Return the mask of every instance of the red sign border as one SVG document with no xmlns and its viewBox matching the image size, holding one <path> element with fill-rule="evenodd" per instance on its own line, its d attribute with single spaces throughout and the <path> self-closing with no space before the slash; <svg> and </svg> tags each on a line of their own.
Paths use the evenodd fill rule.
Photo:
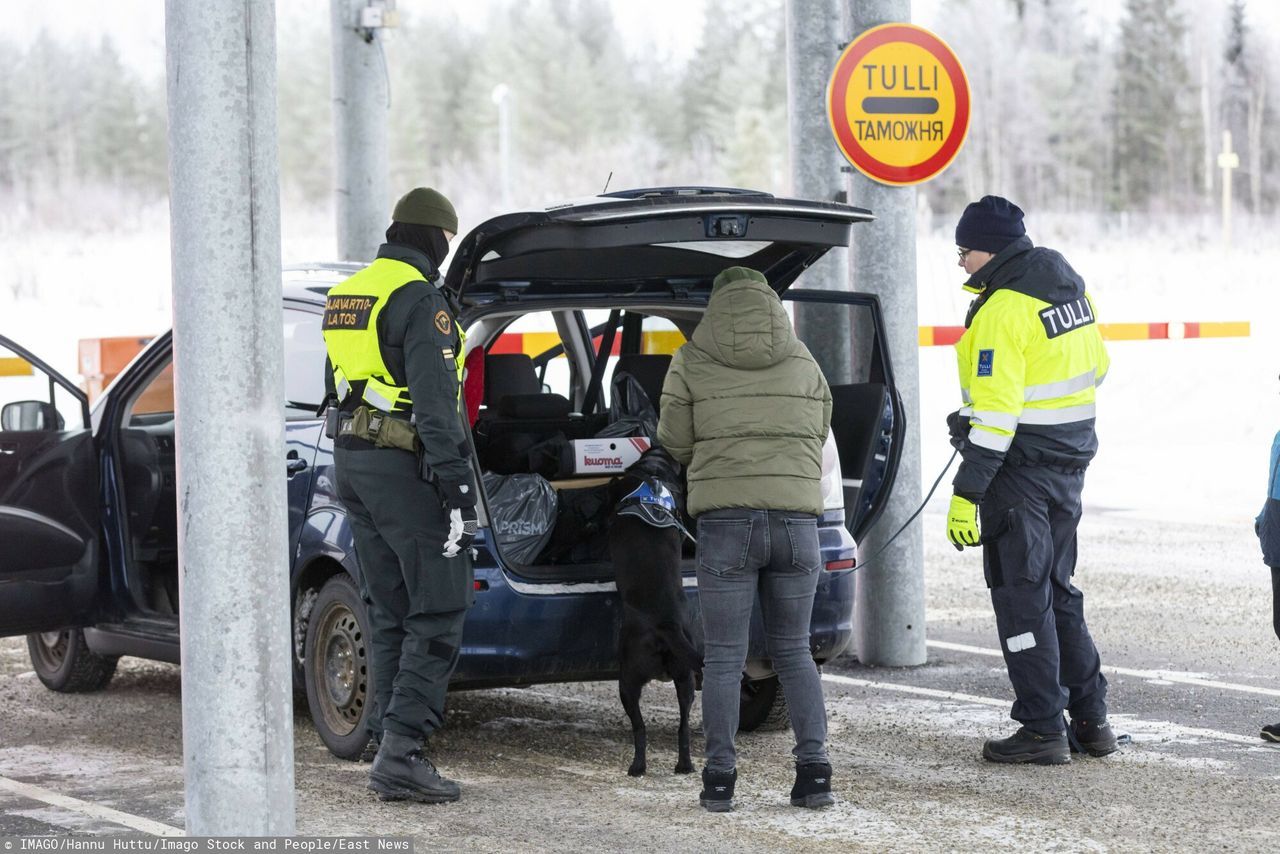
<svg viewBox="0 0 1280 854">
<path fill-rule="evenodd" d="M 848 161 L 870 178 L 886 183 L 901 185 L 922 183 L 942 172 L 957 155 L 967 135 L 970 116 L 970 93 L 967 77 L 957 57 L 948 45 L 930 31 L 912 24 L 890 23 L 868 30 L 848 45 L 837 61 L 828 85 L 827 106 L 829 123 L 838 146 Z M 905 42 L 923 48 L 938 60 L 949 77 L 956 92 L 956 120 L 951 133 L 938 151 L 923 163 L 903 167 L 887 164 L 869 155 L 856 141 L 844 105 L 850 79 L 862 58 L 876 48 L 895 41 Z"/>
</svg>

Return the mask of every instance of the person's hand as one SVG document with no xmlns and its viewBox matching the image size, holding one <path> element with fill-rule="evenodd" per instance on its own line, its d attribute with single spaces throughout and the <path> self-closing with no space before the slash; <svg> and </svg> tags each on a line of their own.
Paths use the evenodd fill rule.
<svg viewBox="0 0 1280 854">
<path fill-rule="evenodd" d="M 470 548 L 475 538 L 478 525 L 477 515 L 474 506 L 469 507 L 449 509 L 449 531 L 444 543 L 443 556 L 450 558 L 455 557 L 461 552 Z"/>
<path fill-rule="evenodd" d="M 951 500 L 948 513 L 947 528 L 947 536 L 957 550 L 962 551 L 965 546 L 980 546 L 980 535 L 977 514 L 977 505 L 973 502 L 958 495 L 954 495 Z"/>
</svg>

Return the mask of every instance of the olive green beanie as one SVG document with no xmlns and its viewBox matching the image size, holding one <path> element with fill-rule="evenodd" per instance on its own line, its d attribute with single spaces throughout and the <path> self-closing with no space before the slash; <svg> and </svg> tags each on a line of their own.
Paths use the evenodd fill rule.
<svg viewBox="0 0 1280 854">
<path fill-rule="evenodd" d="M 717 275 L 713 281 L 712 286 L 713 291 L 722 286 L 734 282 L 748 280 L 768 285 L 768 280 L 762 273 L 750 268 L 740 266 L 728 267 Z"/>
<path fill-rule="evenodd" d="M 458 220 L 454 207 L 444 195 L 434 189 L 420 187 L 412 190 L 398 201 L 393 212 L 392 221 L 400 223 L 438 227 L 453 234 L 458 233 Z"/>
</svg>

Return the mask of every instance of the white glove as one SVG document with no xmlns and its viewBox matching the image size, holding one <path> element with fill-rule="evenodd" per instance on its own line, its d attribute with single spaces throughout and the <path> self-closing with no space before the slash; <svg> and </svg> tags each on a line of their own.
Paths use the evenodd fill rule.
<svg viewBox="0 0 1280 854">
<path fill-rule="evenodd" d="M 478 526 L 477 515 L 474 506 L 465 508 L 450 508 L 449 513 L 450 526 L 449 532 L 444 544 L 443 556 L 450 558 L 456 557 L 461 551 L 469 549 L 475 537 Z"/>
</svg>

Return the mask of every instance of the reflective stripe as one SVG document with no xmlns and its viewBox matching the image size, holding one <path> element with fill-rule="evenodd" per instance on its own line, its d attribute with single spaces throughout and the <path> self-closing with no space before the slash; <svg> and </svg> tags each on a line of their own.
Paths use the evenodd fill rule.
<svg viewBox="0 0 1280 854">
<path fill-rule="evenodd" d="M 348 395 L 351 389 L 350 383 L 343 376 L 337 378 L 336 387 L 336 394 L 339 400 L 340 401 Z"/>
<path fill-rule="evenodd" d="M 365 401 L 383 412 L 389 412 L 393 410 L 394 402 L 388 399 L 374 388 L 371 382 L 366 385 L 363 397 Z"/>
<path fill-rule="evenodd" d="M 969 442 L 976 446 L 1003 453 L 1007 451 L 1011 445 L 1014 437 L 1010 435 L 997 434 L 974 426 L 970 431 L 968 437 Z"/>
<path fill-rule="evenodd" d="M 1019 417 L 1007 413 L 992 411 L 973 411 L 970 419 L 985 426 L 1010 431 L 1015 431 L 1019 422 Z"/>
<path fill-rule="evenodd" d="M 1096 417 L 1096 407 L 1094 403 L 1060 409 L 1035 409 L 1029 408 L 1024 410 L 1021 419 L 1021 424 L 1032 425 L 1055 425 L 1071 423 L 1092 419 Z"/>
<path fill-rule="evenodd" d="M 1095 387 L 1099 387 L 1102 383 L 1107 375 L 1107 373 L 1105 372 L 1096 377 L 1095 383 Z"/>
<path fill-rule="evenodd" d="M 960 408 L 957 413 L 959 415 L 966 418 L 972 415 L 973 411 L 972 406 L 967 405 Z"/>
<path fill-rule="evenodd" d="M 967 405 L 972 404 L 972 396 L 967 388 L 961 388 L 962 399 L 963 403 Z"/>
<path fill-rule="evenodd" d="M 1066 380 L 1043 384 L 1026 386 L 1024 392 L 1024 400 L 1028 402 L 1049 400 L 1067 396 L 1095 386 L 1095 369 Z"/>
</svg>

